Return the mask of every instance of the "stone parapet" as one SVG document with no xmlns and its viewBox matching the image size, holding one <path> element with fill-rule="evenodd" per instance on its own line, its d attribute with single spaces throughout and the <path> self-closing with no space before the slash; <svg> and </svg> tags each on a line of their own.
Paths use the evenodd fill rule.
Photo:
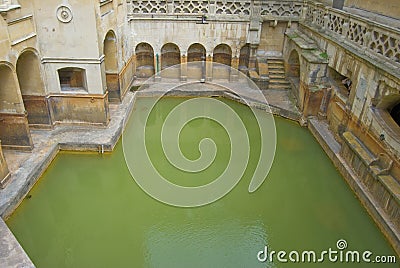
<svg viewBox="0 0 400 268">
<path fill-rule="evenodd" d="M 183 1 L 179 0 L 163 1 L 162 2 L 149 0 L 135 1 L 128 0 L 128 19 L 159 19 L 178 20 L 198 17 L 199 21 L 205 22 L 209 19 L 223 21 L 250 21 L 253 16 L 265 20 L 282 20 L 299 21 L 303 7 L 303 1 L 256 1 L 230 0 L 226 1 L 222 0 L 200 1 Z"/>
<path fill-rule="evenodd" d="M 324 34 L 332 35 L 337 41 L 353 47 L 373 60 L 384 60 L 388 64 L 398 67 L 400 66 L 400 46 L 398 45 L 400 41 L 400 30 L 396 28 L 390 27 L 356 15 L 320 4 L 309 1 L 305 9 L 305 19 L 302 23 Z"/>
</svg>

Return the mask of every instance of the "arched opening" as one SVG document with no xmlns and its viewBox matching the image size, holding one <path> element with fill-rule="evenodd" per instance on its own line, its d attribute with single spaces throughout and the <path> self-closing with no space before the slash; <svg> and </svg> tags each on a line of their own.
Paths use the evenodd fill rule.
<svg viewBox="0 0 400 268">
<path fill-rule="evenodd" d="M 293 50 L 290 55 L 289 57 L 288 64 L 288 68 L 287 73 L 288 77 L 292 78 L 293 79 L 299 79 L 300 75 L 300 59 L 298 54 L 296 50 Z"/>
<path fill-rule="evenodd" d="M 136 46 L 135 52 L 136 56 L 136 76 L 140 78 L 148 78 L 154 75 L 155 74 L 154 59 L 154 51 L 151 45 L 147 43 L 141 43 Z"/>
<path fill-rule="evenodd" d="M 195 44 L 190 45 L 188 49 L 187 58 L 188 63 L 187 70 L 187 77 L 193 79 L 199 80 L 199 79 L 203 78 L 203 75 L 205 75 L 205 70 L 203 70 L 203 65 L 202 67 L 203 64 L 205 69 L 205 64 L 201 63 L 206 61 L 206 50 L 203 45 L 202 45 L 198 43 L 193 43 Z"/>
<path fill-rule="evenodd" d="M 341 74 L 334 69 L 330 67 L 328 67 L 327 75 L 330 83 L 335 89 L 336 87 L 336 91 L 344 97 L 346 98 L 349 96 L 352 86 L 352 81 L 347 77 Z"/>
<path fill-rule="evenodd" d="M 24 108 L 22 102 L 18 93 L 18 88 L 17 83 L 14 78 L 11 68 L 6 65 L 0 65 L 0 113 L 24 113 Z"/>
<path fill-rule="evenodd" d="M 2 146 L 21 149 L 24 148 L 32 149 L 32 142 L 29 131 L 27 118 L 24 114 L 25 110 L 19 90 L 18 83 L 12 70 L 9 66 L 2 64 L 0 67 L 0 138 Z"/>
<path fill-rule="evenodd" d="M 18 80 L 20 87 L 21 92 L 23 96 L 26 95 L 39 95 L 43 96 L 45 93 L 43 82 L 41 78 L 40 71 L 40 67 L 38 58 L 34 52 L 30 51 L 24 51 L 19 57 L 17 61 L 16 68 Z"/>
<path fill-rule="evenodd" d="M 189 62 L 200 61 L 205 60 L 206 52 L 204 46 L 198 43 L 195 43 L 190 46 L 188 50 L 188 57 L 187 61 Z"/>
<path fill-rule="evenodd" d="M 179 47 L 175 44 L 171 43 L 166 43 L 161 49 L 161 70 L 164 70 L 162 73 L 162 77 L 171 78 L 180 78 L 180 51 Z"/>
<path fill-rule="evenodd" d="M 161 49 L 161 69 L 163 69 L 176 65 L 180 64 L 180 52 L 179 48 L 176 44 L 170 43 L 166 43 Z"/>
<path fill-rule="evenodd" d="M 390 114 L 391 116 L 398 126 L 400 126 L 400 102 L 398 103 L 390 110 Z"/>
<path fill-rule="evenodd" d="M 228 45 L 224 44 L 220 44 L 214 48 L 213 55 L 213 63 L 220 63 L 218 64 L 213 64 L 213 75 L 212 73 L 213 78 L 218 79 L 229 79 L 230 73 L 230 69 L 232 56 L 232 52 L 230 47 Z"/>
<path fill-rule="evenodd" d="M 231 62 L 232 54 L 231 48 L 228 45 L 224 44 L 220 44 L 214 48 L 213 55 L 213 62 L 224 64 L 230 66 L 231 66 Z"/>
<path fill-rule="evenodd" d="M 239 62 L 239 70 L 244 73 L 247 74 L 248 70 L 250 55 L 250 48 L 249 44 L 247 44 L 243 46 L 240 51 Z"/>
<path fill-rule="evenodd" d="M 72 67 L 66 67 L 68 68 L 63 68 L 58 70 L 59 79 L 60 83 L 61 91 L 83 91 L 81 90 L 87 91 L 85 70 L 80 68 Z"/>
<path fill-rule="evenodd" d="M 46 125 L 51 124 L 50 115 L 49 116 L 48 104 L 45 98 L 45 94 L 46 95 L 43 82 L 41 78 L 40 69 L 40 65 L 39 60 L 37 56 L 34 52 L 30 51 L 24 51 L 19 57 L 17 61 L 16 68 L 18 80 L 21 92 L 24 105 L 26 110 L 28 114 L 28 120 L 29 124 L 38 125 Z"/>
<path fill-rule="evenodd" d="M 104 59 L 106 78 L 106 84 L 108 92 L 108 97 L 109 101 L 119 101 L 120 99 L 119 80 L 118 71 L 117 46 L 116 41 L 116 37 L 113 31 L 109 31 L 106 36 L 104 40 Z"/>
</svg>

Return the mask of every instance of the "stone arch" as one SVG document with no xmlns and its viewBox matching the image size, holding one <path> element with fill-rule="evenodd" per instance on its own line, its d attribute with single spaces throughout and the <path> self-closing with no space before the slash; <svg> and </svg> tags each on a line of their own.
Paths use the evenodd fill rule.
<svg viewBox="0 0 400 268">
<path fill-rule="evenodd" d="M 117 43 L 117 39 L 115 34 L 113 30 L 109 30 L 111 31 L 108 31 L 104 39 L 103 45 L 104 43 L 104 45 L 103 49 L 106 72 L 114 72 L 114 73 L 118 72 L 118 56 Z"/>
<path fill-rule="evenodd" d="M 169 67 L 180 64 L 180 50 L 178 46 L 176 44 L 172 43 L 167 43 L 162 46 L 161 51 L 161 68 L 162 70 Z"/>
<path fill-rule="evenodd" d="M 389 110 L 390 112 L 390 114 L 392 118 L 400 128 L 400 101 L 398 101 L 398 103 L 393 106 L 395 107 L 393 107 Z"/>
<path fill-rule="evenodd" d="M 117 39 L 114 31 L 110 30 L 107 33 L 104 39 L 103 45 L 104 63 L 105 70 L 106 84 L 108 92 L 108 97 L 109 101 L 119 101 L 121 97 L 120 94 L 119 80 L 118 69 L 118 56 Z"/>
<path fill-rule="evenodd" d="M 189 46 L 187 54 L 187 61 L 189 62 L 200 61 L 205 60 L 206 56 L 206 50 L 204 46 L 202 44 L 198 43 L 194 43 Z"/>
<path fill-rule="evenodd" d="M 232 58 L 232 51 L 230 47 L 228 45 L 224 44 L 219 44 L 214 48 L 213 55 L 213 62 L 212 77 L 216 79 L 229 79 L 230 75 L 230 69 Z"/>
<path fill-rule="evenodd" d="M 22 99 L 17 79 L 15 75 L 15 72 L 11 65 L 7 63 L 0 63 L 0 138 L 2 145 L 10 148 L 21 149 L 32 149 L 33 144 L 30 135 L 28 124 Z"/>
<path fill-rule="evenodd" d="M 21 95 L 19 93 L 19 89 L 17 81 L 15 79 L 12 68 L 8 64 L 0 63 L 0 113 L 24 113 L 24 108 L 23 103 L 21 99 Z"/>
<path fill-rule="evenodd" d="M 205 65 L 206 57 L 206 50 L 204 46 L 202 44 L 198 43 L 194 43 L 189 46 L 187 54 L 187 59 L 188 63 L 187 68 L 187 77 L 191 79 L 194 79 L 199 80 L 203 78 L 204 78 L 206 71 L 206 63 Z"/>
<path fill-rule="evenodd" d="M 230 66 L 231 66 L 232 52 L 232 50 L 228 45 L 224 44 L 219 44 L 214 48 L 213 55 L 213 62 L 224 64 Z"/>
<path fill-rule="evenodd" d="M 51 121 L 49 112 L 48 103 L 46 100 L 46 93 L 40 70 L 40 65 L 39 58 L 35 50 L 28 49 L 21 53 L 17 60 L 16 67 L 17 76 L 21 92 L 24 105 L 28 115 L 28 122 L 32 125 L 47 125 L 51 124 Z"/>
<path fill-rule="evenodd" d="M 295 50 L 297 49 L 293 49 L 289 55 L 288 62 L 287 75 L 289 78 L 299 80 L 300 78 L 300 58 L 298 52 Z"/>
<path fill-rule="evenodd" d="M 144 78 L 148 78 L 154 75 L 155 74 L 154 57 L 154 52 L 153 48 L 150 44 L 146 43 L 142 43 L 138 44 L 135 49 L 136 61 L 136 76 L 139 77 Z"/>
<path fill-rule="evenodd" d="M 19 56 L 17 60 L 16 66 L 16 70 L 19 84 L 22 96 L 27 95 L 38 95 L 42 96 L 45 95 L 45 91 L 44 84 L 41 77 L 40 66 L 39 59 L 36 52 L 32 50 L 24 50 Z"/>
<path fill-rule="evenodd" d="M 250 55 L 250 46 L 248 43 L 241 48 L 239 58 L 239 70 L 244 73 L 247 73 L 249 65 Z"/>
</svg>

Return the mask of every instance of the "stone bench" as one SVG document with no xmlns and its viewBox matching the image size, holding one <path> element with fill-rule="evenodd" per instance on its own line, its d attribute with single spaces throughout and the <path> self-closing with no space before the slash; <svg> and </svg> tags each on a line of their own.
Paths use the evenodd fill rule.
<svg viewBox="0 0 400 268">
<path fill-rule="evenodd" d="M 383 208 L 390 217 L 393 224 L 398 228 L 400 228 L 400 183 L 390 174 L 391 169 L 393 165 L 393 161 L 387 154 L 381 153 L 376 156 L 353 134 L 350 132 L 344 132 L 342 136 L 345 143 L 342 145 L 341 154 L 358 176 L 361 182 L 368 190 L 372 195 L 379 206 Z"/>
<path fill-rule="evenodd" d="M 388 155 L 384 153 L 380 153 L 377 158 L 372 161 L 369 165 L 372 171 L 375 175 L 388 175 L 393 165 L 393 161 Z"/>
</svg>

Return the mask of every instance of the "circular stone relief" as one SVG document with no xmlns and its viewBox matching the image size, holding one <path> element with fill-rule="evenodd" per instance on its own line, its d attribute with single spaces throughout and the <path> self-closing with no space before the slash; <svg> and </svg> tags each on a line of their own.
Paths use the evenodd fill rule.
<svg viewBox="0 0 400 268">
<path fill-rule="evenodd" d="M 62 5 L 57 8 L 57 12 L 56 12 L 58 20 L 64 23 L 67 23 L 71 21 L 73 16 L 72 17 L 72 12 L 70 8 L 66 6 Z"/>
</svg>

